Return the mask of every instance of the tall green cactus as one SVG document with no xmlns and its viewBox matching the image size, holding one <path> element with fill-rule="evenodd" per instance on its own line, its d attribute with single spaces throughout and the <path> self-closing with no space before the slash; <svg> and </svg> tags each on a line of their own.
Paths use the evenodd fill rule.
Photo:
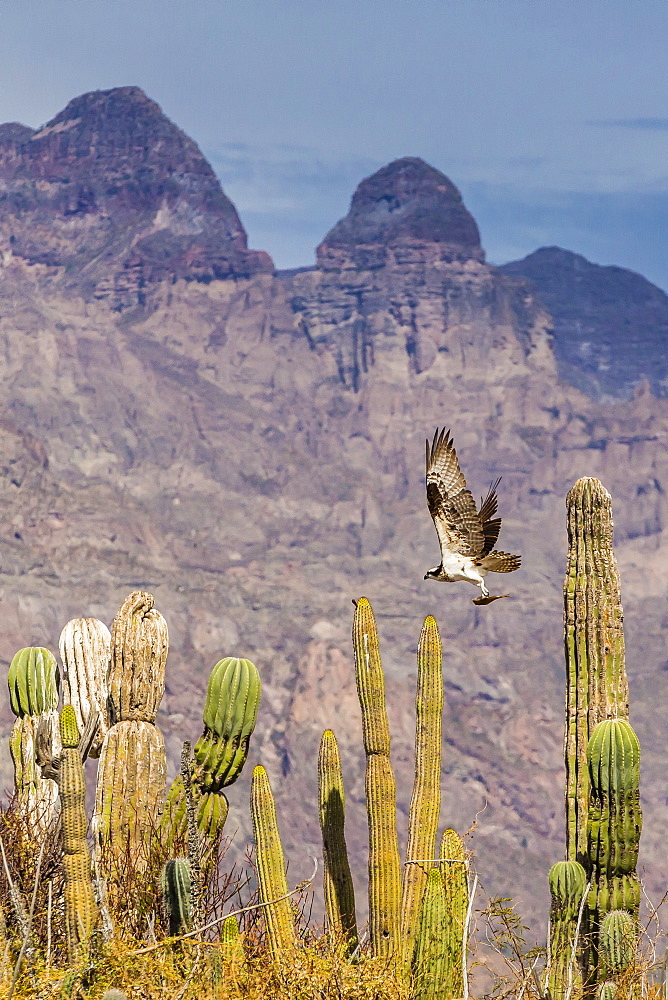
<svg viewBox="0 0 668 1000">
<path fill-rule="evenodd" d="M 71 705 L 65 705 L 60 715 L 60 733 L 62 748 L 56 769 L 58 774 L 57 781 L 62 811 L 62 831 L 65 877 L 64 899 L 68 952 L 71 963 L 81 959 L 87 950 L 91 935 L 97 922 L 98 914 L 91 874 L 91 861 L 86 835 L 88 823 L 85 806 L 85 781 L 83 763 L 78 747 L 79 737 L 75 711 Z"/>
<path fill-rule="evenodd" d="M 414 859 L 420 861 L 434 857 L 441 800 L 440 782 L 441 769 L 442 718 L 444 702 L 444 690 L 442 668 L 442 647 L 437 623 L 431 615 L 424 619 L 419 641 L 417 656 L 416 730 L 415 741 L 415 777 L 409 814 L 408 837 L 402 889 L 402 936 L 405 960 L 410 963 L 427 875 L 424 865 L 409 863 Z"/>
<path fill-rule="evenodd" d="M 228 814 L 228 802 L 222 790 L 237 780 L 247 758 L 250 738 L 255 727 L 261 694 L 261 684 L 257 668 L 250 660 L 231 657 L 222 659 L 214 666 L 209 679 L 203 718 L 205 729 L 194 749 L 196 764 L 193 776 L 193 788 L 198 828 L 206 837 L 207 845 L 212 846 L 223 829 Z M 182 778 L 178 776 L 169 790 L 161 826 L 169 842 L 183 838 L 186 825 L 185 793 Z"/>
<path fill-rule="evenodd" d="M 546 971 L 546 984 L 551 1000 L 565 1000 L 574 993 L 578 996 L 582 983 L 578 956 L 582 948 L 582 941 L 577 940 L 582 901 L 587 885 L 587 874 L 578 861 L 561 861 L 553 865 L 549 874 L 549 883 L 551 899 L 548 961 Z"/>
<path fill-rule="evenodd" d="M 60 677 L 55 656 L 44 647 L 28 647 L 17 651 L 11 662 L 8 675 L 10 703 L 13 712 L 17 717 L 10 736 L 10 751 L 14 766 L 15 785 L 19 806 L 25 813 L 38 836 L 45 832 L 53 821 L 57 808 L 58 790 L 54 780 L 42 777 L 42 771 L 37 759 L 37 728 L 47 743 L 49 757 L 57 756 L 60 748 L 57 707 L 59 698 Z"/>
<path fill-rule="evenodd" d="M 446 829 L 442 835 L 440 848 L 441 868 L 446 909 L 446 915 L 444 927 L 445 963 L 444 971 L 445 981 L 445 998 L 462 997 L 464 993 L 464 964 L 466 960 L 465 947 L 466 920 L 469 900 L 468 889 L 468 865 L 462 840 L 454 830 Z"/>
<path fill-rule="evenodd" d="M 323 882 L 326 913 L 330 932 L 335 942 L 343 941 L 345 954 L 352 954 L 359 944 L 355 910 L 355 897 L 346 844 L 344 828 L 345 814 L 345 798 L 340 756 L 335 735 L 331 730 L 325 730 L 321 740 L 318 764 L 319 788 L 319 810 L 323 844 Z"/>
<path fill-rule="evenodd" d="M 161 878 L 161 885 L 164 905 L 169 921 L 169 933 L 173 936 L 179 935 L 189 932 L 192 928 L 192 911 L 190 865 L 186 858 L 175 858 L 167 861 L 162 869 Z"/>
<path fill-rule="evenodd" d="M 590 967 L 596 960 L 596 932 L 600 939 L 607 912 L 623 910 L 628 911 L 629 919 L 637 921 L 640 901 L 640 886 L 636 871 L 642 822 L 639 787 L 640 771 L 640 748 L 637 736 L 626 719 L 608 719 L 598 724 L 592 733 L 587 752 L 590 786 L 588 837 L 588 855 L 592 884 L 589 900 L 589 927 L 591 942 Z M 599 967 L 595 976 L 599 982 L 605 971 Z"/>
<path fill-rule="evenodd" d="M 261 903 L 269 904 L 264 907 L 270 956 L 275 961 L 283 961 L 288 957 L 295 943 L 294 915 L 288 897 L 288 890 L 283 852 L 277 823 L 274 799 L 265 768 L 258 764 L 253 771 L 251 790 L 251 812 L 256 848 L 256 859 L 259 894 Z"/>
<path fill-rule="evenodd" d="M 98 758 L 109 724 L 108 690 L 111 661 L 111 636 L 106 624 L 94 618 L 78 618 L 67 622 L 61 633 L 59 643 L 60 654 L 64 669 L 63 682 L 65 703 L 74 706 L 79 727 L 82 731 L 92 712 L 97 717 L 98 727 L 88 754 L 94 758 Z"/>
<path fill-rule="evenodd" d="M 565 618 L 565 648 L 567 673 L 565 761 L 566 765 L 566 834 L 568 859 L 577 860 L 586 865 L 588 807 L 587 744 L 596 725 L 605 718 L 628 718 L 628 685 L 625 668 L 623 625 L 619 573 L 612 545 L 613 529 L 611 497 L 597 479 L 584 478 L 577 481 L 568 494 L 567 503 L 569 552 L 564 588 Z"/>
<path fill-rule="evenodd" d="M 445 1000 L 452 993 L 446 993 L 446 960 L 444 936 L 444 927 L 447 915 L 447 909 L 442 872 L 436 867 L 429 870 L 421 904 L 419 923 L 415 940 L 415 952 L 413 963 L 414 1000 Z"/>
<path fill-rule="evenodd" d="M 396 784 L 390 757 L 390 732 L 385 704 L 384 679 L 375 620 L 369 601 L 363 596 L 356 604 L 353 626 L 353 640 L 357 687 L 362 714 L 364 748 L 367 762 L 365 784 L 369 834 L 369 932 L 374 956 L 399 957 L 401 950 L 400 926 L 401 872 L 396 823 Z"/>
<path fill-rule="evenodd" d="M 114 721 L 104 739 L 99 762 L 93 828 L 99 860 L 112 883 L 130 863 L 138 871 L 147 866 L 147 846 L 160 818 L 165 796 L 166 756 L 163 736 L 154 721 L 164 689 L 164 678 L 168 641 L 167 627 L 163 616 L 155 609 L 152 595 L 142 592 L 132 592 L 124 601 L 113 622 L 110 685 L 111 716 Z"/>
<path fill-rule="evenodd" d="M 250 660 L 228 657 L 219 661 L 214 667 L 209 679 L 203 718 L 205 730 L 195 746 L 195 757 L 197 764 L 195 779 L 205 792 L 218 792 L 237 780 L 247 757 L 250 738 L 255 726 L 261 693 L 261 685 L 257 668 Z"/>
</svg>

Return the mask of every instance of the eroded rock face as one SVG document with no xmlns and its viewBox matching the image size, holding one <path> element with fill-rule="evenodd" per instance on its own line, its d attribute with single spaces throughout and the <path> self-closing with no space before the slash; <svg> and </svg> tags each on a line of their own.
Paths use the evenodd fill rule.
<svg viewBox="0 0 668 1000">
<path fill-rule="evenodd" d="M 426 261 L 484 261 L 477 224 L 463 204 L 460 193 L 448 178 L 419 158 L 407 157 L 392 162 L 362 182 L 354 194 L 348 215 L 334 226 L 317 249 L 318 265 L 324 269 L 355 268 L 372 269 L 396 262 L 400 266 L 407 260 L 415 260 L 423 256 Z"/>
<path fill-rule="evenodd" d="M 477 256 L 445 260 L 433 239 L 416 246 L 398 239 L 380 267 L 349 261 L 345 267 L 202 282 L 187 277 L 147 282 L 144 305 L 117 312 L 111 299 L 89 294 L 88 268 L 45 267 L 15 253 L 0 269 L 0 618 L 0 658 L 6 666 L 18 648 L 32 643 L 56 648 L 61 626 L 75 615 L 111 620 L 127 592 L 148 589 L 170 624 L 170 652 L 159 720 L 174 773 L 184 738 L 197 739 L 209 670 L 222 655 L 250 656 L 262 672 L 263 698 L 248 765 L 230 792 L 230 828 L 241 856 L 250 835 L 248 792 L 253 764 L 266 764 L 277 796 L 279 823 L 295 883 L 308 875 L 319 846 L 315 761 L 322 729 L 332 727 L 340 741 L 346 785 L 348 838 L 360 909 L 364 909 L 367 841 L 363 753 L 350 641 L 353 597 L 368 596 L 376 612 L 385 667 L 402 840 L 413 778 L 415 650 L 423 617 L 434 613 L 443 634 L 446 690 L 442 822 L 464 833 L 477 821 L 473 846 L 485 894 L 514 895 L 522 912 L 542 920 L 548 908 L 546 871 L 563 852 L 563 687 L 562 585 L 566 547 L 564 495 L 579 475 L 598 476 L 613 495 L 617 551 L 621 569 L 633 720 L 643 745 L 644 857 L 650 898 L 668 879 L 662 833 L 666 826 L 664 738 L 656 722 L 656 705 L 668 702 L 665 595 L 668 584 L 668 401 L 643 390 L 627 400 L 595 401 L 559 380 L 551 344 L 551 317 L 526 279 L 500 273 Z M 474 588 L 422 580 L 438 559 L 437 539 L 424 502 L 424 439 L 442 425 L 451 426 L 469 485 L 477 496 L 500 474 L 501 547 L 523 553 L 522 570 L 494 582 L 513 599 L 476 609 Z M 146 216 L 140 206 L 123 217 L 142 239 Z M 37 193 L 22 211 L 47 219 Z M 95 273 L 115 281 L 117 256 Z M 2 788 L 12 783 L 9 754 L 3 755 Z M 13 721 L 5 700 L 0 715 L 5 735 Z M 55 199 L 60 182 L 49 180 L 44 191 Z"/>
<path fill-rule="evenodd" d="M 582 256 L 557 247 L 546 247 L 538 250 L 523 259 L 503 265 L 500 269 L 503 273 L 529 279 L 554 319 L 554 351 L 561 378 L 593 397 L 629 398 L 645 379 L 654 396 L 668 397 L 668 296 L 640 275 L 624 268 L 594 264 Z"/>
<path fill-rule="evenodd" d="M 65 269 L 65 273 L 88 297 L 109 298 L 117 309 L 143 301 L 146 286 L 164 279 L 210 280 L 248 275 L 273 269 L 267 253 L 248 251 L 246 234 L 232 203 L 224 194 L 213 171 L 194 142 L 181 132 L 138 87 L 126 87 L 80 95 L 43 127 L 35 131 L 14 123 L 0 127 L 0 254 L 12 255 L 30 263 Z"/>
</svg>

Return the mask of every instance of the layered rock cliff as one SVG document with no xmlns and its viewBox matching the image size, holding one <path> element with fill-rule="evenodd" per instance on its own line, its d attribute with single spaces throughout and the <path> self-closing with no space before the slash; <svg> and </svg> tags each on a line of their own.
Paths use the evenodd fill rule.
<svg viewBox="0 0 668 1000">
<path fill-rule="evenodd" d="M 99 295 L 106 268 L 113 284 L 134 226 L 140 244 L 154 208 L 124 208 L 120 253 L 80 268 L 67 265 L 84 255 L 107 223 L 99 212 L 70 229 L 30 180 L 24 203 L 0 216 L 0 237 L 6 244 L 24 219 L 24 240 L 0 268 L 0 373 L 4 400 L 0 423 L 0 657 L 6 665 L 17 648 L 33 642 L 56 648 L 60 627 L 73 615 L 93 615 L 109 622 L 128 589 L 149 588 L 169 621 L 171 646 L 161 720 L 174 770 L 183 738 L 198 736 L 207 674 L 219 655 L 250 655 L 264 678 L 263 702 L 246 773 L 231 790 L 230 830 L 241 847 L 249 835 L 248 778 L 253 762 L 266 763 L 277 792 L 279 819 L 295 882 L 309 873 L 319 848 L 314 765 L 322 728 L 333 727 L 341 743 L 347 787 L 349 836 L 362 907 L 366 844 L 361 735 L 349 637 L 353 597 L 369 596 L 377 614 L 386 671 L 402 836 L 411 789 L 415 648 L 423 616 L 434 613 L 442 630 L 447 691 L 443 821 L 464 832 L 477 822 L 473 844 L 485 893 L 515 894 L 523 910 L 537 917 L 546 912 L 546 871 L 562 854 L 562 583 L 565 554 L 564 494 L 577 476 L 599 476 L 613 494 L 624 595 L 634 723 L 643 742 L 646 821 L 643 848 L 650 894 L 666 880 L 661 838 L 668 812 L 663 791 L 663 738 L 654 715 L 668 694 L 665 665 L 666 517 L 668 402 L 642 389 L 629 400 L 597 402 L 560 380 L 552 343 L 553 319 L 531 282 L 485 264 L 476 227 L 451 182 L 419 160 L 399 160 L 360 185 L 349 216 L 324 239 L 315 269 L 276 275 L 267 270 L 201 282 L 199 267 L 168 254 L 170 273 L 145 268 L 141 296 Z M 513 598 L 482 609 L 471 605 L 474 589 L 422 580 L 439 557 L 424 497 L 424 438 L 442 425 L 451 426 L 468 483 L 478 495 L 501 474 L 502 547 L 523 553 L 523 569 L 501 582 Z M 159 156 L 173 164 L 185 216 L 200 202 L 201 188 L 188 189 L 194 147 L 172 125 Z M 134 131 L 132 157 L 152 159 L 161 131 Z M 105 137 L 71 150 L 71 176 Z M 76 125 L 57 135 L 94 134 L 86 115 Z M 51 171 L 47 154 L 31 163 L 34 176 Z M 40 221 L 28 253 L 29 218 Z M 25 131 L 4 128 L 23 149 Z M 2 702 L 3 733 L 10 729 L 9 707 Z M 39 261 L 42 232 L 46 251 L 62 255 Z M 55 200 L 62 178 L 43 188 Z M 11 782 L 6 754 L 2 782 Z"/>
</svg>

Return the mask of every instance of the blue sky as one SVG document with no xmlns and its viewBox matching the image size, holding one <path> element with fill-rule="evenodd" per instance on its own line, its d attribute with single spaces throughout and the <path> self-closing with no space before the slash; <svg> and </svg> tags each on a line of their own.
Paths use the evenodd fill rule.
<svg viewBox="0 0 668 1000">
<path fill-rule="evenodd" d="M 131 84 L 139 85 L 202 147 L 240 213 L 252 246 L 268 250 L 281 268 L 313 263 L 313 248 L 347 208 L 355 185 L 366 175 L 396 157 L 417 154 L 447 174 L 456 183 L 479 224 L 489 260 L 498 263 L 521 256 L 542 245 L 558 244 L 600 262 L 631 267 L 668 290 L 668 255 L 665 250 L 668 215 L 668 0 L 187 0 L 0 0 L 0 121 L 18 120 L 37 127 L 80 92 Z"/>
</svg>

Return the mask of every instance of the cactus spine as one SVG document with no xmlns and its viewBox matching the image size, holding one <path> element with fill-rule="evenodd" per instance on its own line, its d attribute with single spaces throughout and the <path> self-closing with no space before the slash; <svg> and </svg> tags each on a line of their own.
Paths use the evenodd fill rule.
<svg viewBox="0 0 668 1000">
<path fill-rule="evenodd" d="M 111 648 L 110 632 L 104 623 L 94 618 L 77 618 L 68 622 L 61 632 L 59 644 L 60 654 L 64 669 L 64 701 L 75 708 L 78 727 L 82 731 L 91 713 L 96 714 L 98 721 L 97 732 L 88 755 L 94 758 L 99 757 L 103 740 L 109 726 L 108 697 Z"/>
<path fill-rule="evenodd" d="M 282 961 L 292 949 L 295 943 L 295 933 L 293 912 L 289 901 L 284 859 L 277 822 L 274 798 L 265 768 L 258 764 L 253 771 L 251 790 L 251 811 L 256 848 L 256 858 L 259 894 L 261 902 L 271 904 L 264 907 L 270 955 L 274 961 Z"/>
<path fill-rule="evenodd" d="M 161 885 L 164 905 L 169 921 L 169 932 L 172 937 L 189 932 L 192 928 L 192 912 L 190 866 L 189 861 L 184 858 L 169 859 L 162 869 L 161 878 Z"/>
<path fill-rule="evenodd" d="M 85 781 L 83 763 L 78 747 L 79 737 L 75 711 L 71 705 L 65 705 L 60 716 L 60 734 L 62 745 L 58 768 L 58 786 L 62 811 L 62 834 L 64 855 L 65 883 L 64 898 L 68 951 L 71 963 L 86 953 L 89 940 L 98 918 L 98 912 L 91 875 L 91 862 L 86 835 L 88 825 L 85 806 Z"/>
<path fill-rule="evenodd" d="M 20 807 L 29 819 L 36 833 L 41 834 L 51 825 L 57 807 L 58 793 L 56 782 L 50 778 L 42 778 L 42 770 L 37 761 L 37 733 L 38 727 L 46 740 L 49 757 L 56 756 L 60 748 L 58 727 L 59 673 L 55 656 L 47 649 L 40 647 L 28 647 L 17 651 L 11 662 L 8 675 L 10 703 L 13 712 L 17 717 L 10 738 L 10 751 L 14 766 L 15 785 Z"/>
<path fill-rule="evenodd" d="M 340 756 L 335 735 L 331 730 L 325 730 L 321 740 L 318 764 L 319 784 L 319 810 L 323 844 L 323 882 L 326 912 L 330 931 L 335 941 L 345 941 L 345 954 L 354 953 L 358 943 L 354 890 L 349 863 L 344 829 L 345 813 L 345 798 Z"/>
<path fill-rule="evenodd" d="M 400 953 L 400 932 L 401 869 L 396 826 L 396 783 L 390 757 L 390 735 L 385 703 L 384 680 L 375 621 L 370 602 L 363 597 L 357 602 L 353 625 L 353 640 L 357 687 L 362 714 L 364 747 L 367 759 L 365 782 L 369 835 L 369 933 L 374 955 L 389 957 Z"/>
<path fill-rule="evenodd" d="M 406 853 L 406 860 L 434 858 L 441 799 L 440 785 L 441 767 L 442 720 L 444 700 L 444 691 L 442 669 L 442 648 L 437 622 L 429 615 L 423 622 L 417 653 L 416 733 L 415 740 L 415 777 L 409 815 L 408 839 Z M 407 962 L 411 959 L 427 874 L 422 865 L 407 863 L 404 869 L 402 896 L 402 936 Z"/>
<path fill-rule="evenodd" d="M 132 592 L 124 601 L 113 622 L 110 686 L 110 701 L 113 724 L 106 734 L 100 755 L 93 826 L 99 857 L 112 880 L 130 863 L 141 871 L 146 865 L 146 853 L 151 834 L 158 824 L 163 805 L 165 792 L 166 758 L 164 740 L 154 721 L 164 689 L 164 676 L 168 642 L 167 627 L 163 616 L 155 609 L 152 595 L 142 592 Z"/>
<path fill-rule="evenodd" d="M 597 479 L 584 478 L 577 481 L 567 496 L 569 554 L 564 587 L 565 617 L 565 650 L 567 670 L 565 753 L 566 773 L 566 835 L 568 859 L 584 862 L 587 851 L 588 785 L 586 756 L 588 741 L 596 725 L 605 718 L 628 718 L 628 685 L 626 674 L 619 573 L 612 545 L 613 529 L 611 497 Z"/>
<path fill-rule="evenodd" d="M 551 898 L 548 963 L 546 974 L 546 984 L 551 1000 L 563 1000 L 572 993 L 575 986 L 577 995 L 581 986 L 579 965 L 576 960 L 578 948 L 576 937 L 580 910 L 587 883 L 587 875 L 581 864 L 575 861 L 561 861 L 552 866 L 549 875 L 549 883 Z"/>
</svg>

